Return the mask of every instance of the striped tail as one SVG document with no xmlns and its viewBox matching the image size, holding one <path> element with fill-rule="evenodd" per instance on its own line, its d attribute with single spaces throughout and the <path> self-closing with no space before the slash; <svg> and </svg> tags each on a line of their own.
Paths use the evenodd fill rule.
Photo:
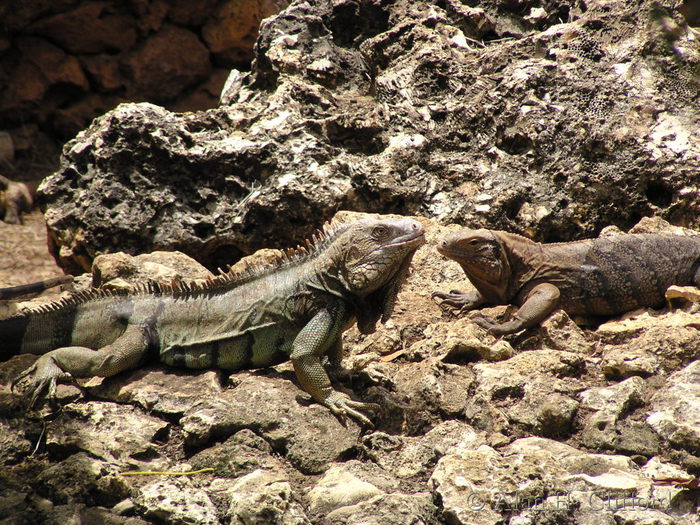
<svg viewBox="0 0 700 525">
<path fill-rule="evenodd" d="M 0 288 L 0 300 L 13 299 L 27 295 L 35 295 L 49 288 L 69 283 L 73 281 L 73 276 L 61 276 L 42 281 L 28 284 L 4 288 Z"/>
</svg>

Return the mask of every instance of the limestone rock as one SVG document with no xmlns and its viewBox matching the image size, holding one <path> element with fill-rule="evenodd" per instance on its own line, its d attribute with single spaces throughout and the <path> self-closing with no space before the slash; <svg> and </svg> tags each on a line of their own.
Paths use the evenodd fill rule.
<svg viewBox="0 0 700 525">
<path fill-rule="evenodd" d="M 283 469 L 283 464 L 272 455 L 273 451 L 269 443 L 248 429 L 243 429 L 238 432 L 223 442 L 201 451 L 190 458 L 190 462 L 194 469 L 213 468 L 217 476 L 236 478 L 259 469 L 266 470 Z"/>
<path fill-rule="evenodd" d="M 415 255 L 415 265 L 399 297 L 396 313 L 383 329 L 368 339 L 351 330 L 344 338 L 350 372 L 337 374 L 333 384 L 359 399 L 378 402 L 382 409 L 371 415 L 377 429 L 360 429 L 353 421 L 341 422 L 299 389 L 289 362 L 267 369 L 231 373 L 226 384 L 224 371 L 188 371 L 149 365 L 88 386 L 88 394 L 102 401 L 74 400 L 76 394 L 61 394 L 62 411 L 49 418 L 44 456 L 27 458 L 42 433 L 40 421 L 19 411 L 22 396 L 9 390 L 9 380 L 37 357 L 19 355 L 0 365 L 0 414 L 8 419 L 0 448 L 6 452 L 0 482 L 10 488 L 4 507 L 29 522 L 57 519 L 151 520 L 182 522 L 215 519 L 220 522 L 339 523 L 541 523 L 545 520 L 595 524 L 631 520 L 666 522 L 668 516 L 682 525 L 694 525 L 698 502 L 689 488 L 699 463 L 692 441 L 696 314 L 688 311 L 641 312 L 603 324 L 598 330 L 575 327 L 567 317 L 550 316 L 547 327 L 507 341 L 490 352 L 497 341 L 464 317 L 451 319 L 430 302 L 430 292 L 461 278 L 461 272 L 431 250 L 445 227 L 424 219 L 431 241 Z M 95 280 L 106 286 L 153 279 L 191 278 L 210 273 L 182 254 L 155 253 L 148 256 L 105 255 L 95 261 Z M 160 486 L 150 477 L 115 477 L 126 468 L 141 470 L 215 470 L 186 478 L 160 478 Z M 120 502 L 131 492 L 137 503 L 124 502 L 110 512 L 95 506 Z M 19 500 L 16 494 L 26 478 L 32 482 L 28 498 Z M 268 249 L 251 257 L 261 265 L 275 256 Z M 47 464 L 56 483 L 37 476 Z M 570 340 L 573 351 L 547 348 Z M 639 361 L 649 357 L 656 359 L 646 373 Z M 77 285 L 89 286 L 90 276 L 82 276 Z M 95 488 L 98 471 L 107 484 Z M 349 221 L 362 215 L 343 213 Z M 140 491 L 148 486 L 148 501 Z"/>
<path fill-rule="evenodd" d="M 593 508 L 594 497 L 599 496 L 602 500 L 625 496 L 646 496 L 650 494 L 651 483 L 629 459 L 623 456 L 612 456 L 586 453 L 555 441 L 534 437 L 517 440 L 498 451 L 485 445 L 475 449 L 460 448 L 440 459 L 430 481 L 431 488 L 442 498 L 444 518 L 452 523 L 496 524 L 502 518 L 501 513 L 519 514 L 539 505 L 541 509 L 578 514 L 594 511 L 605 514 L 605 507 Z M 589 502 L 580 506 L 574 502 L 573 498 Z"/>
<path fill-rule="evenodd" d="M 282 525 L 305 525 L 311 523 L 306 516 L 302 507 L 296 499 L 289 480 L 281 472 L 273 470 L 271 471 L 259 469 L 237 479 L 229 490 L 230 502 L 227 514 L 231 524 L 240 525 L 255 523 L 274 523 Z"/>
<path fill-rule="evenodd" d="M 47 430 L 47 447 L 55 451 L 76 449 L 85 451 L 96 457 L 119 464 L 123 464 L 134 461 L 137 457 L 158 454 L 152 442 L 158 437 L 164 435 L 168 427 L 166 422 L 152 418 L 131 407 L 110 403 L 92 401 L 67 406 L 56 421 Z"/>
<path fill-rule="evenodd" d="M 0 463 L 4 464 L 16 462 L 22 458 L 27 456 L 32 450 L 32 442 L 19 432 L 18 433 L 19 422 L 2 418 L 0 421 Z"/>
<path fill-rule="evenodd" d="M 646 420 L 663 439 L 683 448 L 696 456 L 700 456 L 700 361 L 695 361 L 680 371 L 669 376 L 664 387 L 655 393 L 651 400 L 652 409 Z"/>
<path fill-rule="evenodd" d="M 437 511 L 430 494 L 426 493 L 416 494 L 394 494 L 378 495 L 366 501 L 354 505 L 341 507 L 329 513 L 327 519 L 334 523 L 345 525 L 360 523 L 371 525 L 428 525 L 434 522 Z"/>
<path fill-rule="evenodd" d="M 139 488 L 134 502 L 139 512 L 147 518 L 177 525 L 187 525 L 195 523 L 205 525 L 216 525 L 220 523 L 215 506 L 205 491 L 192 486 L 186 479 L 178 478 L 171 480 L 157 480 L 149 483 Z"/>
<path fill-rule="evenodd" d="M 420 478 L 427 477 L 438 460 L 456 447 L 469 448 L 476 448 L 486 442 L 485 436 L 464 423 L 452 420 L 448 420 L 439 424 L 422 436 L 410 437 L 393 436 L 382 432 L 376 432 L 363 437 L 363 445 L 368 456 L 386 471 L 393 473 L 398 479 Z"/>
<path fill-rule="evenodd" d="M 286 458 L 302 472 L 316 473 L 324 471 L 327 464 L 349 451 L 356 444 L 359 434 L 359 428 L 353 421 L 347 421 L 344 426 L 327 408 L 315 403 L 300 403 L 297 399 L 302 393 L 297 386 L 287 379 L 265 377 L 245 372 L 236 375 L 236 387 L 225 390 L 215 398 L 202 400 L 186 412 L 181 422 L 187 443 L 198 446 L 204 445 L 213 439 L 228 435 L 242 428 L 248 428 L 258 433 L 277 447 L 284 449 Z"/>
<path fill-rule="evenodd" d="M 150 279 L 166 284 L 176 280 L 194 281 L 207 279 L 213 276 L 210 272 L 190 257 L 178 252 L 154 252 L 133 257 L 124 253 L 101 255 L 96 258 L 92 266 L 92 274 L 93 286 L 98 287 L 105 286 L 115 286 L 113 281 L 118 279 L 122 282 L 135 284 L 144 282 Z"/>
<path fill-rule="evenodd" d="M 42 493 L 54 501 L 59 503 L 78 502 L 93 506 L 97 505 L 110 507 L 129 495 L 129 489 L 124 478 L 118 474 L 117 468 L 109 463 L 94 458 L 84 452 L 79 452 L 62 461 L 50 466 L 38 475 L 36 480 Z"/>
<path fill-rule="evenodd" d="M 312 490 L 308 493 L 309 509 L 311 513 L 321 513 L 325 515 L 338 508 L 350 506 L 365 502 L 378 495 L 383 494 L 381 490 L 371 483 L 360 479 L 340 466 L 334 466 L 327 470 Z"/>
<path fill-rule="evenodd" d="M 646 393 L 648 389 L 644 380 L 635 376 L 607 387 L 595 387 L 580 393 L 581 412 L 593 412 L 585 420 L 581 433 L 582 442 L 588 447 L 594 449 L 606 449 L 649 456 L 656 454 L 659 449 L 659 440 L 649 425 L 640 418 L 627 417 L 636 409 L 643 406 L 648 397 Z"/>
<path fill-rule="evenodd" d="M 138 405 L 147 411 L 153 411 L 160 414 L 180 416 L 200 402 L 203 396 L 217 397 L 221 392 L 221 373 L 213 370 L 207 371 L 188 371 L 180 369 L 144 367 L 138 370 L 103 380 L 99 385 L 90 387 L 90 392 L 97 397 L 121 403 L 129 403 Z"/>
<path fill-rule="evenodd" d="M 570 433 L 574 415 L 578 404 L 573 396 L 582 387 L 578 378 L 585 371 L 585 361 L 581 356 L 567 352 L 547 350 L 534 350 L 519 354 L 505 361 L 494 363 L 481 363 L 474 365 L 476 387 L 466 410 L 467 417 L 479 428 L 502 432 L 514 424 L 523 425 L 541 435 L 552 436 L 564 436 Z"/>
</svg>

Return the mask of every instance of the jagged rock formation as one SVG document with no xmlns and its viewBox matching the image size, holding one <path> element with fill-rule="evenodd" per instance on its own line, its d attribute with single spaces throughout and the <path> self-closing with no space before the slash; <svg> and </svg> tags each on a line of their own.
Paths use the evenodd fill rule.
<svg viewBox="0 0 700 525">
<path fill-rule="evenodd" d="M 339 209 L 421 214 L 441 220 L 522 232 L 541 240 L 569 240 L 592 235 L 609 223 L 628 228 L 643 216 L 658 215 L 682 225 L 699 226 L 700 114 L 700 43 L 671 1 L 558 2 L 480 2 L 471 7 L 454 0 L 439 3 L 403 0 L 298 2 L 264 23 L 256 45 L 253 71 L 229 76 L 221 107 L 198 114 L 174 114 L 153 105 L 125 105 L 99 119 L 65 147 L 62 168 L 40 187 L 50 234 L 59 263 L 73 273 L 87 270 L 96 253 L 178 248 L 211 267 L 264 246 L 283 246 L 300 240 Z"/>
<path fill-rule="evenodd" d="M 362 399 L 381 404 L 373 429 L 360 429 L 352 420 L 343 425 L 326 409 L 300 394 L 290 365 L 226 375 L 219 371 L 188 372 L 152 365 L 99 382 L 90 381 L 83 393 L 71 385 L 58 388 L 62 410 L 25 413 L 21 394 L 9 392 L 9 379 L 37 356 L 18 356 L 0 366 L 0 519 L 5 523 L 45 523 L 76 521 L 137 525 L 143 523 L 225 523 L 427 525 L 496 525 L 502 523 L 645 523 L 693 525 L 697 522 L 700 463 L 700 341 L 698 304 L 679 301 L 674 309 L 635 312 L 592 329 L 580 329 L 563 311 L 555 312 L 538 328 L 496 340 L 464 316 L 456 320 L 443 315 L 429 296 L 434 288 L 469 287 L 460 268 L 434 251 L 439 239 L 454 228 L 423 219 L 429 244 L 415 254 L 413 271 L 400 295 L 392 321 L 367 338 L 352 329 L 345 338 L 349 376 L 335 380 Z M 143 279 L 203 278 L 207 270 L 182 254 L 153 253 L 132 258 L 124 254 L 105 255 L 96 261 L 97 283 L 120 287 Z M 123 471 L 202 471 L 189 476 L 149 475 L 123 477 Z M 635 231 L 669 229 L 662 222 L 645 220 Z M 489 314 L 502 315 L 506 306 L 491 308 Z"/>
</svg>

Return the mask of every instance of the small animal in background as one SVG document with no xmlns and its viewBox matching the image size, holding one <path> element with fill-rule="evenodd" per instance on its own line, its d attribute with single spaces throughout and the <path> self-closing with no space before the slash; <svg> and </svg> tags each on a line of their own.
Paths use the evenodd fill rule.
<svg viewBox="0 0 700 525">
<path fill-rule="evenodd" d="M 512 233 L 485 229 L 464 229 L 448 235 L 436 247 L 440 253 L 460 264 L 476 291 L 468 293 L 453 290 L 449 293 L 434 292 L 431 297 L 441 300 L 440 305 L 443 309 L 471 310 L 484 305 L 514 304 L 520 306 L 510 320 L 501 322 L 485 317 L 473 318 L 474 322 L 495 335 L 507 334 L 535 326 L 558 307 L 571 315 L 593 317 L 613 316 L 642 307 L 658 308 L 664 306 L 666 289 L 672 285 L 700 285 L 700 237 L 684 236 L 664 233 L 624 234 L 571 242 L 543 244 Z"/>
<path fill-rule="evenodd" d="M 2 216 L 4 222 L 12 224 L 22 224 L 22 219 L 21 214 L 30 211 L 33 205 L 34 201 L 32 193 L 27 185 L 21 182 L 12 181 L 4 176 L 0 175 L 0 216 Z"/>
</svg>

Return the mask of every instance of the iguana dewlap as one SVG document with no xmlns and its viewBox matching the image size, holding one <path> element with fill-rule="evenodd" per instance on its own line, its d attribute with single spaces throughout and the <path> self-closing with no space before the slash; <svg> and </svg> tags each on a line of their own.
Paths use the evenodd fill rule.
<svg viewBox="0 0 700 525">
<path fill-rule="evenodd" d="M 371 219 L 329 228 L 305 247 L 289 253 L 277 264 L 266 268 L 256 268 L 240 274 L 230 272 L 213 278 L 203 285 L 187 284 L 160 285 L 146 282 L 135 292 L 91 290 L 0 321 L 0 360 L 19 353 L 44 354 L 17 379 L 33 374 L 30 386 L 33 401 L 46 389 L 53 396 L 57 381 L 76 377 L 109 376 L 137 367 L 151 357 L 169 365 L 198 369 L 211 367 L 232 370 L 269 366 L 291 358 L 300 386 L 336 414 L 353 416 L 366 424 L 370 422 L 358 409 L 373 409 L 376 405 L 354 401 L 334 389 L 321 363 L 325 355 L 338 367 L 342 354 L 342 333 L 356 321 L 361 332 L 372 333 L 379 319 L 384 322 L 390 317 L 398 291 L 406 276 L 413 252 L 425 242 L 423 226 L 410 218 L 395 219 Z"/>
<path fill-rule="evenodd" d="M 700 238 L 661 233 L 645 234 L 624 234 L 566 243 L 541 244 L 515 234 L 485 229 L 475 230 L 464 229 L 448 235 L 438 245 L 438 252 L 459 263 L 477 291 L 469 293 L 454 291 L 447 294 L 435 292 L 432 296 L 442 300 L 441 305 L 468 310 L 484 305 L 515 304 L 521 306 L 510 321 L 499 323 L 489 318 L 476 318 L 475 322 L 497 335 L 510 333 L 537 325 L 558 306 L 571 315 L 594 316 L 612 316 L 642 307 L 660 308 L 664 303 L 666 289 L 672 285 L 700 285 Z"/>
</svg>

